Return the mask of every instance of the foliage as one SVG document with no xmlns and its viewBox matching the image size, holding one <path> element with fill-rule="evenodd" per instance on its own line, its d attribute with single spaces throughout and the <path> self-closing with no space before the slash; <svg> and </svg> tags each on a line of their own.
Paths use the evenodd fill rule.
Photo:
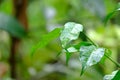
<svg viewBox="0 0 120 80">
<path fill-rule="evenodd" d="M 60 34 L 61 29 L 59 28 L 57 28 L 55 29 L 48 34 L 47 34 L 43 36 L 42 37 L 42 38 L 37 45 L 35 45 L 32 49 L 31 54 L 32 56 L 35 51 L 36 50 L 39 48 L 45 47 L 47 44 L 59 36 Z"/>
<path fill-rule="evenodd" d="M 3 15 L 0 18 L 0 32 L 0 61 L 8 64 L 9 55 L 11 42 L 10 41 L 8 33 L 13 37 L 22 38 L 19 45 L 19 49 L 15 50 L 20 54 L 16 54 L 17 66 L 16 64 L 18 78 L 21 80 L 31 80 L 29 79 L 36 80 L 101 80 L 104 75 L 110 73 L 116 69 L 115 63 L 119 68 L 119 63 L 115 61 L 119 60 L 120 44 L 120 29 L 119 25 L 120 19 L 119 12 L 120 5 L 119 7 L 118 0 L 28 0 L 27 10 L 26 11 L 28 22 L 28 33 L 31 37 L 23 38 L 26 33 L 22 27 L 23 27 L 11 14 L 13 15 L 13 0 L 2 0 L 0 4 L 0 15 Z M 4 76 L 3 80 L 9 79 L 10 75 L 10 70 L 8 70 L 8 73 Z M 114 74 L 114 79 L 119 79 L 119 72 L 116 73 L 118 74 Z M 31 55 L 35 54 L 34 55 L 33 59 L 31 59 Z M 76 30 L 75 26 L 76 23 L 78 25 Z M 70 27 L 66 29 L 66 24 Z M 55 53 L 59 53 L 57 58 Z M 64 27 L 61 26 L 65 23 Z M 63 53 L 66 53 L 65 57 Z M 79 76 L 80 72 L 82 76 Z M 65 65 L 65 61 L 66 63 L 68 66 Z M 60 28 L 55 28 L 60 26 Z M 6 31 L 8 32 L 6 35 Z M 49 31 L 54 30 L 51 32 Z M 54 39 L 59 38 L 60 39 Z"/>
<path fill-rule="evenodd" d="M 117 71 L 113 71 L 112 74 L 104 76 L 104 80 L 120 80 L 119 76 L 120 78 L 120 70 L 115 70 Z"/>
<path fill-rule="evenodd" d="M 25 31 L 22 25 L 14 18 L 10 16 L 6 15 L 2 13 L 0 13 L 0 29 L 4 30 L 10 33 L 12 37 L 13 36 L 18 38 L 22 38 L 25 37 L 27 33 Z"/>
<path fill-rule="evenodd" d="M 61 44 L 62 42 L 62 47 L 65 48 L 67 47 L 68 43 L 70 43 L 70 41 L 75 40 L 79 37 L 79 33 L 83 31 L 83 26 L 81 24 L 77 24 L 72 22 L 69 22 L 65 24 L 65 27 L 62 32 L 60 36 Z"/>
<path fill-rule="evenodd" d="M 82 75 L 86 69 L 87 68 L 100 62 L 101 60 L 104 56 L 111 60 L 114 63 L 119 67 L 120 67 L 119 63 L 114 62 L 109 56 L 105 54 L 106 52 L 105 48 L 101 48 L 96 45 L 95 44 L 91 39 L 86 36 L 88 35 L 83 34 L 90 40 L 91 44 L 90 43 L 88 47 L 88 45 L 84 45 L 83 43 L 83 45 L 78 47 L 79 48 L 74 48 L 76 47 L 71 44 L 73 44 L 72 41 L 78 39 L 78 37 L 80 34 L 80 32 L 83 32 L 83 26 L 80 24 L 72 22 L 69 22 L 65 24 L 63 30 L 61 31 L 60 40 L 62 44 L 64 54 L 65 52 L 66 54 L 66 62 L 68 65 L 68 62 L 72 53 L 75 52 L 81 53 L 80 54 L 80 61 L 82 65 L 82 69 L 81 74 Z M 120 75 L 119 71 L 117 72 L 117 71 L 112 73 L 113 77 L 106 76 L 105 75 L 104 80 L 108 79 L 111 80 L 117 80 L 119 75 Z M 54 34 L 49 33 L 52 35 L 50 36 L 51 38 Z M 41 44 L 45 43 L 42 40 Z M 58 34 L 60 32 L 59 30 Z M 57 37 L 59 36 L 54 36 Z M 78 45 L 80 44 L 75 44 Z M 37 47 L 39 47 L 38 45 Z"/>
<path fill-rule="evenodd" d="M 104 21 L 106 26 L 106 23 L 107 25 L 108 20 L 112 18 L 119 10 L 120 12 L 120 4 L 119 2 L 117 6 L 111 13 L 107 14 L 107 16 L 106 16 Z"/>
</svg>

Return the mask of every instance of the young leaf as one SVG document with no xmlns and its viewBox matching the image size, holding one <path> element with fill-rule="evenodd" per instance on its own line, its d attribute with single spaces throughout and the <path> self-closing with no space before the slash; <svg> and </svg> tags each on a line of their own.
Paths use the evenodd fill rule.
<svg viewBox="0 0 120 80">
<path fill-rule="evenodd" d="M 6 15 L 2 13 L 0 13 L 0 29 L 2 29 L 8 32 L 13 36 L 19 38 L 25 37 L 26 35 L 26 33 L 23 26 L 14 18 L 11 16 Z"/>
<path fill-rule="evenodd" d="M 43 36 L 39 43 L 32 48 L 31 54 L 32 56 L 34 52 L 39 48 L 45 47 L 47 44 L 59 36 L 61 31 L 61 28 L 57 28 L 55 29 L 49 33 Z"/>
<path fill-rule="evenodd" d="M 83 46 L 87 46 L 92 44 L 88 42 L 80 42 L 82 43 L 78 43 L 77 45 L 72 45 L 69 47 L 65 49 L 63 49 L 63 52 L 66 53 L 66 63 L 68 66 L 68 62 L 72 54 L 72 53 L 79 52 L 80 47 Z"/>
<path fill-rule="evenodd" d="M 79 50 L 81 46 L 89 46 L 93 44 L 89 42 L 81 42 L 73 46 L 78 50 Z"/>
<path fill-rule="evenodd" d="M 118 3 L 118 4 L 114 11 L 113 11 L 106 16 L 104 21 L 105 25 L 106 25 L 109 19 L 113 17 L 113 16 L 116 12 L 120 11 L 120 3 Z"/>
<path fill-rule="evenodd" d="M 99 63 L 104 54 L 105 49 L 103 48 L 97 48 L 93 45 L 89 46 L 81 46 L 80 51 L 80 60 L 82 64 L 82 68 L 81 75 L 83 74 L 86 68 L 98 63 L 98 61 Z"/>
<path fill-rule="evenodd" d="M 104 80 L 120 80 L 120 70 L 115 70 L 117 71 L 113 71 L 112 74 L 109 75 L 105 75 L 103 79 Z"/>
<path fill-rule="evenodd" d="M 68 50 L 67 51 L 72 53 L 73 52 L 77 52 L 78 50 L 74 47 L 70 47 L 66 49 Z"/>
<path fill-rule="evenodd" d="M 65 48 L 68 43 L 73 40 L 76 40 L 79 36 L 80 32 L 84 31 L 83 30 L 83 26 L 80 24 L 78 24 L 73 22 L 70 22 L 66 23 L 64 28 L 62 32 L 61 33 L 60 38 L 62 45 L 63 48 Z"/>
</svg>

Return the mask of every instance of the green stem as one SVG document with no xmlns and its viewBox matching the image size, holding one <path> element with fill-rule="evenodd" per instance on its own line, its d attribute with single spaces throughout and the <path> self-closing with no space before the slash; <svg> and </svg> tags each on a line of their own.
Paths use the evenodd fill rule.
<svg viewBox="0 0 120 80">
<path fill-rule="evenodd" d="M 120 68 L 120 64 L 112 59 L 111 57 L 105 54 L 106 57 L 118 67 Z"/>
<path fill-rule="evenodd" d="M 99 46 L 95 44 L 84 32 L 82 32 L 85 37 L 94 45 L 97 47 Z"/>
</svg>

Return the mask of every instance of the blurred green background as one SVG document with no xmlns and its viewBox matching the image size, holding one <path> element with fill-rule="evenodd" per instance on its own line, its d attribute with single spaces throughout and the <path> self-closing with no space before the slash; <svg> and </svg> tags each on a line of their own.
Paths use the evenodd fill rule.
<svg viewBox="0 0 120 80">
<path fill-rule="evenodd" d="M 57 55 L 61 50 L 61 45 L 59 39 L 59 38 L 49 43 L 46 47 L 38 49 L 33 55 L 31 58 L 31 51 L 32 47 L 36 45 L 41 39 L 41 37 L 54 29 L 58 27 L 62 27 L 66 22 L 76 22 L 81 24 L 84 25 L 85 31 L 88 36 L 95 42 L 101 46 L 109 49 L 113 51 L 112 52 L 111 57 L 115 60 L 119 62 L 120 62 L 120 13 L 118 12 L 109 20 L 107 26 L 104 26 L 104 20 L 107 15 L 115 9 L 117 4 L 118 4 L 119 0 L 16 0 L 20 3 L 27 1 L 27 6 L 25 10 L 26 14 L 28 27 L 27 29 L 27 33 L 29 37 L 20 38 L 19 44 L 17 50 L 16 48 L 15 61 L 15 68 L 16 80 L 102 80 L 103 76 L 106 74 L 110 73 L 116 68 L 115 65 L 108 60 L 105 61 L 105 63 L 100 63 L 86 70 L 85 74 L 84 75 L 80 77 L 81 65 L 79 59 L 78 54 L 73 54 L 69 62 L 68 66 L 66 66 L 65 61 L 65 54 L 61 54 L 61 55 L 57 57 Z M 21 20 L 15 16 L 13 9 L 15 3 L 12 1 L 16 1 L 14 0 L 0 0 L 0 80 L 13 80 L 11 77 L 11 65 L 10 65 L 11 47 L 12 43 L 11 36 L 19 37 L 20 36 L 24 34 L 22 32 L 18 33 L 20 31 L 19 28 L 11 27 L 15 25 L 17 26 L 21 24 L 15 24 L 16 22 L 15 21 L 19 22 L 23 20 Z M 18 14 L 22 14 L 22 12 L 18 10 Z M 17 19 L 12 21 L 13 17 Z M 9 15 L 9 20 L 8 17 L 4 17 Z M 11 23 L 8 24 L 7 20 Z M 24 16 L 22 16 L 23 18 L 24 20 Z M 2 23 L 5 22 L 7 23 Z"/>
</svg>

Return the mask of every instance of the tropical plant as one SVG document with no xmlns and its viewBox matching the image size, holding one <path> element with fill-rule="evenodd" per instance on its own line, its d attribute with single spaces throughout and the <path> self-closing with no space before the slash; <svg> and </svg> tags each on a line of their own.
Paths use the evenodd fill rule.
<svg viewBox="0 0 120 80">
<path fill-rule="evenodd" d="M 62 53 L 66 53 L 66 63 L 67 65 L 70 58 L 73 53 L 78 53 L 79 55 L 79 59 L 82 65 L 81 74 L 79 75 L 82 75 L 85 71 L 85 70 L 91 66 L 92 66 L 100 62 L 104 62 L 106 58 L 110 60 L 112 62 L 117 66 L 118 70 L 114 71 L 113 71 L 111 75 L 105 75 L 103 79 L 104 80 L 120 80 L 120 72 L 119 67 L 120 69 L 120 64 L 112 59 L 110 56 L 111 52 L 112 54 L 111 50 L 107 49 L 108 48 L 101 47 L 98 45 L 88 37 L 85 33 L 83 29 L 84 28 L 83 25 L 73 22 L 67 22 L 64 26 L 63 28 L 57 28 L 52 31 L 48 34 L 44 36 L 43 37 L 39 44 L 32 49 L 32 55 L 37 48 L 46 46 L 49 42 L 57 37 L 61 37 L 60 38 L 62 49 L 62 51 L 57 55 L 60 55 Z M 116 9 L 115 7 L 115 10 L 107 15 L 105 19 L 105 25 L 106 25 L 108 21 L 116 12 L 120 10 L 120 6 L 119 6 L 120 4 L 119 3 Z M 88 41 L 81 41 L 84 36 Z"/>
</svg>

